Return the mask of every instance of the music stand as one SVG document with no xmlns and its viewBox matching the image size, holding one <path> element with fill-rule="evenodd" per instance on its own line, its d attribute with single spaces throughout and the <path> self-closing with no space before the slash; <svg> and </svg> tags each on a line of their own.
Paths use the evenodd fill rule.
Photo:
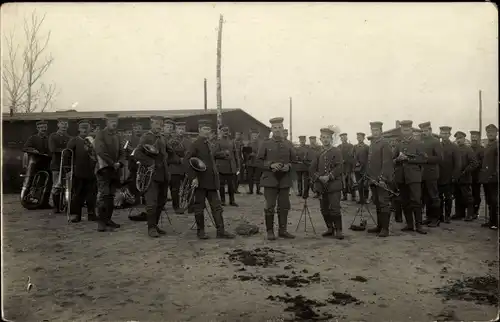
<svg viewBox="0 0 500 322">
<path fill-rule="evenodd" d="M 362 229 L 352 229 L 355 227 L 359 227 L 354 225 L 356 218 L 360 217 L 360 225 L 363 225 L 363 223 L 366 223 L 365 217 L 363 213 L 365 210 L 371 218 L 374 224 L 377 225 L 377 223 L 374 218 L 368 205 L 369 205 L 364 195 L 364 190 L 362 185 L 359 184 L 362 182 L 366 182 L 366 178 L 363 176 L 359 181 L 356 187 L 352 187 L 356 190 L 357 188 L 360 195 L 360 200 L 364 202 L 360 203 L 358 207 L 355 215 L 351 223 L 350 228 L 352 230 L 358 230 L 358 231 L 367 229 L 366 228 Z"/>
<path fill-rule="evenodd" d="M 308 198 L 304 199 L 304 203 L 301 215 L 297 224 L 295 231 L 296 233 L 298 230 L 299 226 L 303 219 L 304 217 L 304 232 L 307 232 L 307 219 L 309 219 L 311 226 L 315 235 L 316 235 L 316 231 L 313 223 L 309 208 L 307 202 Z"/>
</svg>

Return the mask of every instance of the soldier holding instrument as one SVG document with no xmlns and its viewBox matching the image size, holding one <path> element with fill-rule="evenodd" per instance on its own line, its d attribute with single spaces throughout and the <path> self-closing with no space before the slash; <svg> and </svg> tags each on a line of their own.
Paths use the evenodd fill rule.
<svg viewBox="0 0 500 322">
<path fill-rule="evenodd" d="M 197 227 L 197 235 L 199 239 L 209 239 L 205 232 L 205 222 L 204 218 L 205 200 L 208 200 L 216 227 L 217 231 L 217 238 L 231 239 L 236 237 L 225 230 L 223 216 L 223 211 L 218 193 L 220 186 L 219 174 L 217 170 L 213 154 L 208 139 L 211 134 L 211 122 L 208 120 L 199 120 L 199 136 L 188 149 L 184 159 L 185 168 L 187 169 L 188 177 L 196 188 L 194 194 L 194 202 L 193 206 L 195 215 L 195 219 Z M 198 158 L 206 164 L 206 171 L 200 172 L 196 172 L 190 165 L 189 160 L 193 157 Z"/>
<path fill-rule="evenodd" d="M 44 119 L 36 122 L 37 134 L 30 136 L 26 142 L 24 146 L 23 151 L 27 153 L 41 154 L 36 156 L 36 160 L 34 172 L 35 173 L 39 171 L 46 171 L 50 174 L 51 159 L 50 157 L 51 153 L 49 149 L 49 139 L 47 135 L 47 123 Z M 51 207 L 49 203 L 51 187 L 51 179 L 50 177 L 47 183 L 48 185 L 46 192 L 44 196 L 42 196 L 43 199 L 39 209 L 50 209 Z"/>
<path fill-rule="evenodd" d="M 341 208 L 340 203 L 342 187 L 342 172 L 343 160 L 341 151 L 336 147 L 332 146 L 333 136 L 334 132 L 328 128 L 322 128 L 320 131 L 320 139 L 323 145 L 323 151 L 313 159 L 308 172 L 313 180 L 313 188 L 320 196 L 320 209 L 328 231 L 322 234 L 323 237 L 334 237 L 338 239 L 343 239 Z"/>
<path fill-rule="evenodd" d="M 279 231 L 277 236 L 289 239 L 296 237 L 287 232 L 288 212 L 290 208 L 289 192 L 292 185 L 292 180 L 290 172 L 291 162 L 296 159 L 294 150 L 290 144 L 286 142 L 283 133 L 283 117 L 277 117 L 270 120 L 273 137 L 263 142 L 258 151 L 257 159 L 262 162 L 263 168 L 263 172 L 260 182 L 261 186 L 264 187 L 264 195 L 266 200 L 265 215 L 265 222 L 268 240 L 275 240 L 274 229 L 274 211 L 277 200 L 279 210 L 278 215 Z"/>
<path fill-rule="evenodd" d="M 394 148 L 394 158 L 395 168 L 394 172 L 395 176 L 395 181 L 399 190 L 404 214 L 406 221 L 406 225 L 401 231 L 415 231 L 421 234 L 428 233 L 422 228 L 423 220 L 422 216 L 421 197 L 422 165 L 426 163 L 426 159 L 419 142 L 414 139 L 412 127 L 413 122 L 409 120 L 405 120 L 400 122 L 401 139 Z"/>
<path fill-rule="evenodd" d="M 297 195 L 300 196 L 308 195 L 310 186 L 309 183 L 309 168 L 313 159 L 311 153 L 312 155 L 310 148 L 306 146 L 306 136 L 299 136 L 299 145 L 296 149 L 297 162 L 294 166 L 296 170 L 297 175 L 298 191 Z"/>
<path fill-rule="evenodd" d="M 247 169 L 247 178 L 249 186 L 249 194 L 253 194 L 254 188 L 254 183 L 256 186 L 256 194 L 261 196 L 260 185 L 260 179 L 262 172 L 261 166 L 260 166 L 257 158 L 256 158 L 259 148 L 260 144 L 259 139 L 259 133 L 256 129 L 252 129 L 250 135 L 250 142 L 248 146 L 251 148 L 251 152 L 248 155 L 246 163 Z"/>
<path fill-rule="evenodd" d="M 184 209 L 179 209 L 179 195 L 180 187 L 185 175 L 186 171 L 183 161 L 186 152 L 189 148 L 192 143 L 185 135 L 186 123 L 184 122 L 175 122 L 175 137 L 171 140 L 170 145 L 176 157 L 173 159 L 169 157 L 169 168 L 171 175 L 170 184 L 170 188 L 172 199 L 172 205 L 175 213 L 180 214 L 184 213 Z"/>
<path fill-rule="evenodd" d="M 347 200 L 347 194 L 351 194 L 351 200 L 354 201 L 356 196 L 352 190 L 352 185 L 351 174 L 353 170 L 354 161 L 353 158 L 353 145 L 347 141 L 347 133 L 341 133 L 340 136 L 341 140 L 341 144 L 338 146 L 341 151 L 344 162 L 343 169 L 343 190 L 342 194 L 343 194 L 342 200 Z"/>
<path fill-rule="evenodd" d="M 487 134 L 488 142 L 484 150 L 481 168 L 479 176 L 479 182 L 483 184 L 485 189 L 486 205 L 487 203 L 489 218 L 489 222 L 482 225 L 484 227 L 488 227 L 491 229 L 498 229 L 498 160 L 499 151 L 497 138 L 498 134 L 498 128 L 493 124 L 489 124 L 485 129 Z"/>
<path fill-rule="evenodd" d="M 111 113 L 105 115 L 106 119 L 106 128 L 97 132 L 94 143 L 94 147 L 97 158 L 96 174 L 98 194 L 97 197 L 97 212 L 98 216 L 97 221 L 98 225 L 97 230 L 101 232 L 112 230 L 116 228 L 120 228 L 120 225 L 116 223 L 111 219 L 114 211 L 114 198 L 116 190 L 120 185 L 120 174 L 119 170 L 125 165 L 125 153 L 117 132 L 118 120 L 118 114 Z"/>
<path fill-rule="evenodd" d="M 362 179 L 367 167 L 368 162 L 369 150 L 369 146 L 364 143 L 365 133 L 357 132 L 357 138 L 358 144 L 353 147 L 354 163 L 354 169 L 353 169 L 358 186 L 359 203 L 364 205 L 369 194 L 368 188 L 369 190 L 368 184 Z"/>
<path fill-rule="evenodd" d="M 137 190 L 136 185 L 137 165 L 135 157 L 129 152 L 126 156 L 128 160 L 127 164 L 129 172 L 129 175 L 127 179 L 129 191 L 133 193 L 135 197 L 136 204 L 140 202 L 140 192 Z M 129 144 L 130 146 L 130 150 L 133 151 L 138 145 L 140 139 L 143 133 L 142 123 L 136 122 L 132 124 L 132 133 Z"/>
<path fill-rule="evenodd" d="M 479 173 L 481 169 L 481 166 L 479 166 L 472 172 L 472 183 L 471 187 L 472 191 L 474 212 L 474 217 L 478 218 L 479 214 L 479 210 L 481 202 L 481 184 L 479 181 Z M 484 152 L 484 148 L 481 144 L 480 131 L 470 131 L 470 139 L 471 143 L 470 147 L 471 147 L 474 153 L 476 159 L 479 165 L 481 165 Z"/>
<path fill-rule="evenodd" d="M 60 197 L 62 184 L 61 180 L 64 174 L 60 174 L 61 159 L 62 151 L 66 148 L 69 141 L 71 137 L 67 133 L 68 126 L 68 122 L 67 118 L 59 118 L 57 124 L 58 130 L 50 135 L 48 140 L 49 150 L 52 156 L 50 165 L 50 169 L 52 172 L 52 180 L 53 184 L 51 194 L 55 211 L 55 213 L 59 213 L 61 208 L 60 201 Z"/>
<path fill-rule="evenodd" d="M 221 138 L 215 142 L 214 153 L 217 169 L 219 173 L 219 177 L 221 181 L 220 186 L 220 197 L 222 205 L 225 205 L 225 184 L 227 184 L 229 197 L 229 204 L 232 206 L 238 207 L 238 205 L 235 201 L 235 188 L 234 186 L 236 173 L 240 167 L 239 152 L 238 152 L 234 143 L 229 137 L 229 128 L 225 126 L 221 130 Z"/>
<path fill-rule="evenodd" d="M 73 151 L 73 179 L 72 183 L 73 187 L 70 212 L 71 217 L 70 221 L 74 223 L 81 221 L 82 213 L 82 208 L 85 202 L 87 206 L 87 217 L 89 221 L 96 221 L 96 216 L 95 212 L 97 188 L 94 174 L 94 170 L 96 165 L 96 157 L 91 143 L 85 139 L 89 135 L 90 129 L 90 123 L 86 120 L 81 120 L 78 124 L 79 135 L 71 139 L 68 143 L 67 148 Z"/>
<path fill-rule="evenodd" d="M 443 155 L 443 159 L 439 166 L 439 173 L 438 186 L 440 202 L 440 216 L 445 223 L 450 223 L 450 220 L 453 202 L 453 187 L 454 183 L 460 174 L 461 168 L 460 164 L 461 160 L 460 154 L 456 145 L 450 141 L 451 132 L 452 128 L 448 126 L 440 126 L 441 147 Z"/>
<path fill-rule="evenodd" d="M 438 187 L 439 171 L 439 165 L 442 160 L 442 150 L 439 140 L 434 137 L 432 131 L 431 122 L 425 122 L 418 125 L 422 131 L 421 138 L 422 148 L 427 157 L 427 162 L 423 165 L 422 184 L 423 182 L 422 189 L 423 198 L 426 210 L 426 216 L 428 220 L 427 225 L 430 227 L 435 227 L 439 226 L 440 220 L 440 203 Z"/>
<path fill-rule="evenodd" d="M 460 163 L 461 167 L 458 179 L 457 177 L 454 191 L 455 195 L 455 215 L 451 217 L 452 220 L 457 219 L 464 219 L 467 221 L 471 221 L 475 218 L 474 215 L 473 199 L 471 186 L 472 182 L 472 173 L 479 165 L 477 160 L 471 147 L 467 146 L 465 143 L 466 134 L 460 130 L 455 133 L 456 142 L 461 160 Z"/>
<path fill-rule="evenodd" d="M 379 237 L 385 237 L 389 236 L 389 232 L 391 197 L 387 189 L 394 179 L 393 152 L 390 145 L 382 136 L 382 122 L 370 122 L 372 137 L 372 141 L 369 149 L 366 173 L 368 177 L 373 180 L 368 182 L 372 191 L 373 201 L 376 207 L 377 219 L 377 227 L 368 230 L 369 233 L 377 233 Z"/>
<path fill-rule="evenodd" d="M 167 161 L 168 156 L 167 151 L 167 142 L 164 135 L 161 132 L 164 127 L 164 118 L 160 116 L 153 116 L 150 118 L 151 124 L 151 129 L 142 135 L 135 156 L 141 166 L 148 168 L 153 166 L 154 168 L 151 178 L 144 178 L 150 185 L 145 187 L 144 195 L 146 204 L 145 208 L 147 216 L 147 220 L 148 236 L 154 238 L 167 233 L 158 227 L 160 216 L 167 201 L 168 186 L 169 178 L 169 171 Z"/>
</svg>

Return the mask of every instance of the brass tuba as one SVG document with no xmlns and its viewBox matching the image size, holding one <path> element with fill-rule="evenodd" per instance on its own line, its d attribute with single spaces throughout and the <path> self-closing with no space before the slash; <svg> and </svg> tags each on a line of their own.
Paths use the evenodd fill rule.
<svg viewBox="0 0 500 322">
<path fill-rule="evenodd" d="M 186 175 L 184 178 L 179 191 L 179 208 L 183 211 L 187 209 L 191 203 L 193 198 L 196 187 L 193 183 L 194 178 L 190 178 Z M 207 168 L 206 164 L 200 159 L 192 156 L 189 160 L 189 166 L 197 172 L 206 172 Z"/>
<path fill-rule="evenodd" d="M 154 163 L 149 166 L 144 165 L 139 161 L 137 161 L 138 169 L 137 167 L 136 184 L 136 189 L 140 192 L 138 193 L 144 194 L 148 189 L 151 183 L 152 179 L 155 169 Z M 145 145 L 140 145 L 132 152 L 131 156 L 134 156 L 138 148 L 142 150 L 141 151 L 148 157 L 155 158 L 159 153 L 158 149 L 154 145 L 148 144 L 143 144 Z"/>
<path fill-rule="evenodd" d="M 49 185 L 50 176 L 48 172 L 42 170 L 35 173 L 36 159 L 38 157 L 49 157 L 48 155 L 27 151 L 25 154 L 27 164 L 25 165 L 26 173 L 19 175 L 24 178 L 20 198 L 21 196 L 21 204 L 25 209 L 30 210 L 36 209 L 43 204 Z"/>
</svg>

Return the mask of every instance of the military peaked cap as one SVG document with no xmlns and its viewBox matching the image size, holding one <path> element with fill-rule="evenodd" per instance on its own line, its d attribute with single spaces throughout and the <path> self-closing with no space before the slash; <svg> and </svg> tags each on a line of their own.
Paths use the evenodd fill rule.
<svg viewBox="0 0 500 322">
<path fill-rule="evenodd" d="M 373 122 L 370 122 L 370 127 L 373 128 L 382 128 L 383 124 L 383 122 L 377 121 Z"/>
<path fill-rule="evenodd" d="M 470 132 L 471 137 L 473 135 L 480 135 L 480 132 L 475 130 L 471 131 Z"/>
<path fill-rule="evenodd" d="M 347 136 L 347 133 L 341 133 L 340 136 Z"/>
<path fill-rule="evenodd" d="M 105 118 L 109 119 L 118 118 L 119 116 L 119 114 L 117 113 L 107 113 L 106 115 L 105 113 Z"/>
<path fill-rule="evenodd" d="M 462 137 L 466 137 L 466 134 L 465 133 L 461 131 L 457 131 L 454 136 L 455 138 Z"/>
<path fill-rule="evenodd" d="M 452 128 L 453 127 L 447 126 L 442 126 L 438 129 L 440 129 L 440 131 L 447 132 L 451 132 Z"/>
<path fill-rule="evenodd" d="M 68 122 L 68 118 L 64 117 L 60 117 L 56 120 L 59 122 Z"/>
<path fill-rule="evenodd" d="M 186 122 L 176 122 L 175 125 L 178 126 L 185 126 L 186 124 Z"/>
<path fill-rule="evenodd" d="M 320 133 L 329 135 L 333 135 L 334 133 L 334 131 L 328 128 L 321 128 L 320 131 Z"/>
<path fill-rule="evenodd" d="M 259 131 L 255 129 L 250 129 L 250 133 L 259 133 Z"/>
<path fill-rule="evenodd" d="M 202 127 L 210 127 L 212 126 L 212 122 L 210 120 L 206 119 L 201 119 L 198 121 L 198 125 Z"/>
<path fill-rule="evenodd" d="M 173 119 L 166 117 L 168 118 L 164 118 L 164 123 L 166 124 L 170 124 L 175 125 L 175 121 Z"/>
<path fill-rule="evenodd" d="M 498 130 L 497 126 L 493 124 L 488 124 L 490 125 L 487 125 L 485 129 L 488 131 L 492 131 L 493 130 L 497 131 Z"/>
<path fill-rule="evenodd" d="M 78 123 L 79 126 L 85 126 L 83 125 L 89 126 L 90 124 L 89 120 L 83 119 L 84 120 L 80 120 Z"/>
<path fill-rule="evenodd" d="M 365 137 L 365 133 L 361 132 L 356 133 L 358 134 L 356 135 L 361 136 Z"/>
<path fill-rule="evenodd" d="M 276 124 L 283 123 L 284 119 L 283 117 L 274 117 L 276 118 L 272 118 L 268 121 L 272 124 Z"/>
<path fill-rule="evenodd" d="M 400 121 L 400 126 L 403 127 L 412 127 L 413 123 L 413 121 L 409 120 L 404 120 Z"/>
<path fill-rule="evenodd" d="M 150 117 L 150 120 L 160 121 L 164 121 L 164 118 L 162 116 L 156 115 L 154 115 Z"/>
<path fill-rule="evenodd" d="M 36 122 L 37 127 L 39 125 L 47 125 L 48 124 L 46 120 L 40 120 Z"/>
<path fill-rule="evenodd" d="M 428 128 L 431 127 L 431 123 L 432 122 L 429 121 L 419 124 L 419 128 L 422 129 Z"/>
<path fill-rule="evenodd" d="M 309 139 L 316 139 L 316 136 L 309 136 Z"/>
<path fill-rule="evenodd" d="M 306 136 L 302 135 L 303 136 L 299 136 L 300 141 L 301 140 L 305 140 L 306 138 Z"/>
</svg>

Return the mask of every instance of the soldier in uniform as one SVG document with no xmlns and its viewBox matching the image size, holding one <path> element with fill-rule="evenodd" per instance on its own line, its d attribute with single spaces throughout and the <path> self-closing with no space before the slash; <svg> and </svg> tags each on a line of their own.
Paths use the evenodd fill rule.
<svg viewBox="0 0 500 322">
<path fill-rule="evenodd" d="M 137 190 L 136 185 L 136 179 L 137 171 L 138 167 L 136 161 L 135 156 L 131 155 L 131 153 L 126 153 L 128 171 L 129 171 L 127 180 L 128 184 L 128 188 L 130 192 L 134 194 L 135 198 L 136 204 L 140 202 L 141 193 Z M 130 147 L 129 150 L 133 151 L 138 145 L 141 135 L 142 137 L 143 131 L 142 124 L 138 122 L 132 123 L 132 132 L 129 143 Z"/>
<path fill-rule="evenodd" d="M 353 170 L 353 145 L 347 142 L 347 133 L 341 133 L 340 136 L 341 140 L 341 144 L 338 146 L 341 151 L 344 162 L 343 169 L 343 193 L 342 200 L 347 200 L 347 194 L 351 194 L 351 200 L 355 201 L 355 196 L 351 188 L 352 186 L 351 174 Z"/>
<path fill-rule="evenodd" d="M 471 184 L 473 200 L 474 214 L 475 218 L 479 218 L 479 210 L 481 202 L 481 185 L 479 182 L 479 173 L 482 167 L 478 166 L 472 173 L 472 186 Z M 470 131 L 470 135 L 471 147 L 474 153 L 479 165 L 481 165 L 484 151 L 484 147 L 481 144 L 480 131 Z"/>
<path fill-rule="evenodd" d="M 150 184 L 145 192 L 145 197 L 147 218 L 148 234 L 151 238 L 156 238 L 167 233 L 158 227 L 159 220 L 167 199 L 169 175 L 167 160 L 167 142 L 161 132 L 164 125 L 164 119 L 160 116 L 151 116 L 151 129 L 147 132 L 143 134 L 139 142 L 139 147 L 143 147 L 146 145 L 154 146 L 158 152 L 156 156 L 147 155 L 142 148 L 137 149 L 136 154 L 137 160 L 143 165 L 147 167 L 154 165 L 154 171 L 152 175 Z"/>
<path fill-rule="evenodd" d="M 259 132 L 256 130 L 251 130 L 250 137 L 249 147 L 251 147 L 251 151 L 248 155 L 246 163 L 247 169 L 247 175 L 249 187 L 249 194 L 253 194 L 254 188 L 254 183 L 256 186 L 256 194 L 261 196 L 260 185 L 260 179 L 262 172 L 261 166 L 260 166 L 256 157 L 259 150 L 260 143 L 259 140 Z"/>
<path fill-rule="evenodd" d="M 421 144 L 413 138 L 412 121 L 406 120 L 400 122 L 401 139 L 394 148 L 395 176 L 395 181 L 399 190 L 405 218 L 407 224 L 401 231 L 415 231 L 421 234 L 428 233 L 422 228 L 423 220 L 422 216 L 421 197 L 422 165 L 427 162 L 421 147 Z"/>
<path fill-rule="evenodd" d="M 166 140 L 170 139 L 170 138 L 173 134 L 175 126 L 175 121 L 169 118 L 164 118 L 164 123 L 162 129 L 162 133 L 165 137 Z"/>
<path fill-rule="evenodd" d="M 403 209 L 401 200 L 400 195 L 392 195 L 391 198 L 391 202 L 392 212 L 394 212 L 395 221 L 399 223 L 403 222 Z M 399 142 L 398 137 L 394 139 L 390 140 L 391 149 L 392 153 L 394 153 L 396 146 Z M 391 187 L 395 190 L 397 190 L 397 185 L 394 181 Z"/>
<path fill-rule="evenodd" d="M 311 156 L 311 160 L 321 152 L 322 148 L 317 142 L 317 140 L 316 136 L 309 136 L 309 148 Z M 316 192 L 313 197 L 314 199 L 319 198 L 319 196 Z"/>
<path fill-rule="evenodd" d="M 485 196 L 489 217 L 489 222 L 482 225 L 484 227 L 488 227 L 492 229 L 498 229 L 498 158 L 499 152 L 497 136 L 498 136 L 498 128 L 493 123 L 485 127 L 488 140 L 488 143 L 484 150 L 483 155 L 481 168 L 479 176 L 479 182 L 482 183 L 485 191 Z"/>
<path fill-rule="evenodd" d="M 65 118 L 59 118 L 57 124 L 58 130 L 50 135 L 48 140 L 49 150 L 52 156 L 51 160 L 50 167 L 52 174 L 52 180 L 53 184 L 51 194 L 55 211 L 57 214 L 59 211 L 61 206 L 60 203 L 60 196 L 62 183 L 60 181 L 60 168 L 62 151 L 66 148 L 69 141 L 71 137 L 67 134 L 68 124 L 68 120 Z"/>
<path fill-rule="evenodd" d="M 98 195 L 97 196 L 97 212 L 98 216 L 97 220 L 98 224 L 97 231 L 102 232 L 121 227 L 112 220 L 114 208 L 114 198 L 117 187 L 120 185 L 120 174 L 119 170 L 125 165 L 125 153 L 119 137 L 117 133 L 118 119 L 118 114 L 111 113 L 105 115 L 106 119 L 106 127 L 97 133 L 94 142 L 94 146 L 97 158 L 96 174 Z"/>
<path fill-rule="evenodd" d="M 296 159 L 294 149 L 285 140 L 283 134 L 283 117 L 278 117 L 270 120 L 273 137 L 263 142 L 259 149 L 257 158 L 263 163 L 263 172 L 260 182 L 261 186 L 264 187 L 264 195 L 266 200 L 265 215 L 265 220 L 268 240 L 272 240 L 276 239 L 274 232 L 274 211 L 277 200 L 279 209 L 278 216 L 279 229 L 278 236 L 284 238 L 296 238 L 293 235 L 287 232 L 287 222 L 290 205 L 289 191 L 292 184 L 290 169 L 292 160 Z"/>
<path fill-rule="evenodd" d="M 187 169 L 188 177 L 193 180 L 192 182 L 196 189 L 194 193 L 194 210 L 197 229 L 197 235 L 199 239 L 209 239 L 205 232 L 205 222 L 204 218 L 205 198 L 209 202 L 217 231 L 217 238 L 222 238 L 231 239 L 235 237 L 234 235 L 229 233 L 225 230 L 223 216 L 223 211 L 218 193 L 220 186 L 219 174 L 217 170 L 213 154 L 208 141 L 211 131 L 211 122 L 208 120 L 199 120 L 199 136 L 188 149 L 184 159 L 185 168 Z M 202 172 L 196 172 L 189 164 L 189 159 L 193 157 L 201 159 L 206 164 L 206 171 Z"/>
<path fill-rule="evenodd" d="M 308 195 L 310 186 L 309 183 L 309 168 L 311 165 L 313 159 L 311 153 L 310 148 L 306 146 L 306 136 L 299 136 L 299 145 L 296 149 L 297 163 L 294 165 L 296 169 L 297 175 L 298 191 L 297 196 L 303 196 Z"/>
<path fill-rule="evenodd" d="M 79 135 L 71 139 L 67 144 L 67 148 L 73 151 L 73 158 L 74 162 L 73 169 L 73 179 L 72 183 L 73 187 L 70 212 L 71 216 L 70 221 L 74 223 L 81 221 L 82 213 L 82 207 L 86 202 L 87 210 L 87 217 L 89 221 L 96 221 L 96 214 L 95 214 L 97 191 L 96 182 L 94 174 L 94 170 L 96 165 L 96 157 L 93 148 L 85 139 L 89 134 L 90 130 L 90 124 L 88 120 L 81 120 L 78 124 Z"/>
<path fill-rule="evenodd" d="M 423 198 L 426 209 L 426 214 L 428 221 L 427 225 L 430 227 L 437 227 L 440 222 L 440 203 L 438 187 L 439 171 L 439 164 L 441 163 L 443 155 L 439 140 L 434 137 L 432 131 L 431 122 L 425 122 L 418 125 L 422 131 L 421 140 L 423 152 L 427 155 L 427 162 L 423 165 L 422 184 L 423 182 L 422 188 Z"/>
<path fill-rule="evenodd" d="M 342 226 L 341 206 L 340 203 L 342 187 L 342 167 L 343 163 L 342 154 L 339 148 L 332 146 L 333 136 L 334 132 L 328 128 L 322 128 L 320 131 L 321 134 L 320 139 L 324 147 L 322 152 L 313 159 L 309 169 L 315 191 L 320 194 L 320 209 L 326 225 L 327 231 L 321 235 L 324 237 L 334 237 L 338 239 L 343 239 Z"/>
<path fill-rule="evenodd" d="M 180 187 L 184 178 L 186 171 L 183 163 L 183 159 L 186 152 L 189 148 L 192 143 L 185 135 L 186 123 L 184 122 L 177 122 L 175 125 L 175 129 L 176 133 L 175 140 L 172 140 L 170 145 L 174 152 L 177 158 L 170 158 L 171 161 L 170 166 L 171 179 L 170 180 L 170 188 L 172 196 L 172 203 L 174 211 L 178 214 L 184 213 L 184 209 L 179 209 L 179 195 Z"/>
<path fill-rule="evenodd" d="M 23 150 L 25 152 L 29 152 L 38 153 L 43 155 L 47 155 L 47 157 L 40 156 L 36 156 L 36 160 L 34 172 L 35 173 L 39 171 L 47 171 L 50 175 L 51 163 L 51 158 L 50 157 L 51 153 L 49 149 L 49 140 L 47 134 L 47 123 L 44 119 L 36 122 L 37 134 L 30 136 L 25 143 Z M 48 185 L 46 194 L 43 197 L 43 199 L 39 209 L 51 209 L 49 202 L 50 197 L 51 181 L 52 178 L 49 178 L 47 185 Z"/>
<path fill-rule="evenodd" d="M 372 191 L 373 201 L 376 207 L 377 219 L 377 227 L 368 230 L 369 233 L 377 233 L 379 237 L 385 237 L 389 236 L 389 232 L 391 197 L 386 188 L 392 183 L 394 178 L 393 153 L 389 143 L 382 138 L 382 122 L 371 122 L 370 125 L 373 139 L 369 149 L 368 157 L 367 174 L 372 179 L 377 181 L 378 185 L 370 181 L 370 187 Z"/>
<path fill-rule="evenodd" d="M 460 164 L 461 160 L 460 154 L 456 145 L 450 141 L 451 132 L 452 128 L 448 126 L 440 126 L 441 147 L 443 155 L 443 159 L 439 166 L 439 173 L 438 186 L 440 201 L 440 218 L 446 223 L 450 223 L 450 219 L 453 202 L 453 187 L 454 183 L 460 174 L 461 168 Z"/>
<path fill-rule="evenodd" d="M 238 206 L 235 201 L 235 190 L 234 186 L 236 173 L 240 167 L 239 162 L 240 162 L 238 154 L 239 154 L 233 141 L 229 137 L 229 127 L 222 127 L 221 132 L 222 132 L 222 136 L 215 144 L 214 154 L 216 162 L 217 169 L 219 173 L 219 177 L 221 181 L 220 186 L 220 197 L 222 205 L 225 205 L 225 183 L 228 187 L 229 201 L 230 206 Z"/>
<path fill-rule="evenodd" d="M 235 185 L 234 183 L 235 190 L 235 194 L 239 194 L 239 185 L 243 180 L 244 173 L 243 168 L 243 162 L 242 149 L 244 145 L 242 135 L 244 134 L 240 131 L 236 131 L 235 133 L 234 144 L 235 145 L 238 156 L 240 168 L 238 168 L 238 173 L 235 177 Z"/>
<path fill-rule="evenodd" d="M 368 162 L 369 150 L 369 146 L 364 143 L 365 133 L 357 132 L 357 138 L 358 144 L 354 146 L 353 150 L 354 158 L 354 173 L 358 184 L 359 204 L 365 204 L 369 193 L 368 188 L 368 184 L 362 179 L 367 167 Z"/>
<path fill-rule="evenodd" d="M 451 217 L 452 220 L 457 219 L 465 219 L 467 221 L 471 221 L 475 218 L 474 213 L 473 200 L 471 187 L 472 181 L 472 173 L 479 165 L 477 160 L 471 147 L 467 146 L 465 143 L 466 134 L 460 130 L 455 133 L 456 142 L 461 160 L 460 163 L 461 167 L 459 177 L 457 178 L 454 191 L 455 195 L 455 215 Z"/>
</svg>

